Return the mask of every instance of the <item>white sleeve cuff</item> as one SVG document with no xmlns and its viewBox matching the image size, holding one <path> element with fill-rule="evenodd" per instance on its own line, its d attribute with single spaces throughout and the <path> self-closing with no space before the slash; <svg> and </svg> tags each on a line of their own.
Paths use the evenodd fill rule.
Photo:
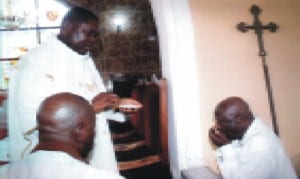
<svg viewBox="0 0 300 179">
<path fill-rule="evenodd" d="M 125 115 L 124 114 L 119 112 L 115 112 L 112 110 L 108 110 L 106 113 L 108 119 L 111 120 L 123 123 L 124 122 L 127 120 Z"/>
<path fill-rule="evenodd" d="M 224 160 L 229 160 L 236 159 L 237 157 L 237 151 L 240 147 L 241 145 L 239 141 L 235 140 L 233 141 L 229 144 L 225 145 L 221 147 L 216 150 L 216 158 L 218 163 L 221 162 L 226 161 Z"/>
</svg>

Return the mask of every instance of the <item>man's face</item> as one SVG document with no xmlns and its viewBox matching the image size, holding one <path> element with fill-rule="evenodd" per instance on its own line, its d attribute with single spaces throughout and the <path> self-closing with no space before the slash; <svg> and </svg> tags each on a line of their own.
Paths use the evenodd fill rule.
<svg viewBox="0 0 300 179">
<path fill-rule="evenodd" d="M 94 46 L 99 35 L 99 25 L 97 21 L 91 21 L 89 22 L 72 25 L 73 26 L 68 35 L 68 40 L 67 44 L 75 51 L 82 55 L 83 55 L 92 50 Z"/>
</svg>

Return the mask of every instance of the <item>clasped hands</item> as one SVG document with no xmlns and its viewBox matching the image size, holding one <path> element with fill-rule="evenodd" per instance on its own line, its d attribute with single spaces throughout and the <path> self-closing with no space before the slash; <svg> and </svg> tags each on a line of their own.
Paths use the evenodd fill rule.
<svg viewBox="0 0 300 179">
<path fill-rule="evenodd" d="M 219 147 L 227 144 L 231 142 L 231 141 L 221 129 L 216 125 L 214 125 L 214 126 L 210 128 L 209 133 L 209 137 L 210 139 L 213 143 L 214 144 Z"/>
<path fill-rule="evenodd" d="M 119 111 L 127 114 L 137 112 L 142 106 L 143 105 L 139 102 L 131 98 L 119 98 L 116 94 L 109 92 L 103 92 L 105 93 L 101 93 L 95 96 L 92 101 L 92 105 L 94 109 L 95 112 L 99 112 L 110 109 L 117 110 Z"/>
</svg>

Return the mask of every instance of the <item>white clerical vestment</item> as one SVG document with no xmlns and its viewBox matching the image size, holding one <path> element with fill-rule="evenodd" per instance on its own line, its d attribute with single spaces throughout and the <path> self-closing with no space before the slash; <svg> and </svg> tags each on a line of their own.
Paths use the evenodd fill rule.
<svg viewBox="0 0 300 179">
<path fill-rule="evenodd" d="M 6 165 L 0 166 L 0 178 L 3 179 L 125 179 L 120 176 L 118 172 L 102 169 L 97 169 L 85 163 L 74 158 L 68 154 L 64 152 L 58 151 L 37 151 L 33 153 L 26 156 L 21 160 L 12 162 L 12 163 Z"/>
<path fill-rule="evenodd" d="M 38 143 L 38 136 L 37 131 L 27 135 L 24 134 L 36 126 L 36 114 L 38 107 L 42 100 L 51 95 L 60 92 L 70 92 L 82 96 L 90 102 L 96 94 L 106 91 L 104 84 L 95 66 L 93 61 L 89 55 L 80 55 L 69 48 L 55 37 L 53 37 L 47 42 L 31 50 L 20 59 L 16 68 L 11 77 L 9 89 L 8 106 L 8 122 L 10 150 L 9 157 L 11 161 L 19 159 L 30 152 L 33 147 Z M 96 134 L 94 143 L 94 147 L 90 155 L 90 163 L 97 168 L 104 168 L 117 170 L 117 165 L 110 133 L 107 122 L 107 114 L 104 112 L 97 114 L 96 127 Z"/>
<path fill-rule="evenodd" d="M 267 125 L 263 123 L 260 119 L 256 118 L 252 123 L 246 132 L 241 140 L 235 140 L 231 143 L 223 146 L 217 149 L 217 162 L 220 169 L 222 175 L 224 179 L 297 179 L 294 168 L 279 139 Z"/>
</svg>

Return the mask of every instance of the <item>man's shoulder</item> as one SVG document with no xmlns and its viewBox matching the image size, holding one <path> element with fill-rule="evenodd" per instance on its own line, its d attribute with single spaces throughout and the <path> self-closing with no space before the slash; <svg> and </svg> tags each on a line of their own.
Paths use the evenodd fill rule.
<svg viewBox="0 0 300 179">
<path fill-rule="evenodd" d="M 46 57 L 46 55 L 50 55 L 51 54 L 53 57 L 53 48 L 57 47 L 57 45 L 59 42 L 55 36 L 54 36 L 50 38 L 49 38 L 40 44 L 37 45 L 29 50 L 26 54 L 21 57 L 21 59 L 24 58 L 38 57 L 41 56 Z M 48 56 L 50 57 L 52 56 Z"/>
<path fill-rule="evenodd" d="M 250 149 L 254 150 L 258 152 L 262 152 L 264 151 L 268 152 L 268 151 L 276 146 L 280 143 L 279 140 L 271 129 L 262 122 L 260 121 L 256 121 L 256 127 L 255 129 L 251 131 L 248 141 L 246 144 L 247 145 L 251 148 Z"/>
<path fill-rule="evenodd" d="M 19 61 L 18 64 L 19 67 L 31 66 L 38 67 L 40 68 L 43 64 L 47 66 L 50 61 L 53 61 L 49 59 L 54 59 L 54 51 L 50 44 L 48 43 L 43 43 L 29 50 L 25 55 L 21 56 Z"/>
<path fill-rule="evenodd" d="M 34 47 L 27 52 L 23 57 L 27 58 L 39 56 L 45 56 L 49 53 L 51 52 L 50 44 L 47 42 L 40 44 Z"/>
</svg>

